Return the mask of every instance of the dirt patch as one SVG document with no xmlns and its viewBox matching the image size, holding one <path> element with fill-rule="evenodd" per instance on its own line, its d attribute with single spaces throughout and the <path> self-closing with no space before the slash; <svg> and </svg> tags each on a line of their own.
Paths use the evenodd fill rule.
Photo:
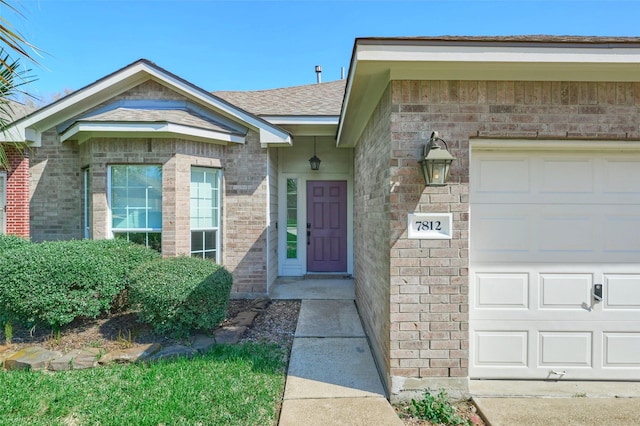
<svg viewBox="0 0 640 426">
<path fill-rule="evenodd" d="M 458 415 L 469 421 L 468 425 L 479 426 L 483 426 L 486 424 L 477 413 L 477 409 L 471 401 L 458 401 L 452 404 L 456 409 Z M 394 407 L 395 411 L 406 426 L 440 426 L 437 424 L 411 416 L 407 409 L 410 405 L 410 401 L 409 403 L 399 404 L 395 404 Z"/>
<path fill-rule="evenodd" d="M 129 311 L 115 314 L 106 314 L 95 319 L 79 319 L 64 327 L 57 333 L 45 327 L 37 327 L 29 329 L 16 325 L 13 330 L 12 343 L 4 349 L 17 351 L 29 346 L 37 346 L 66 353 L 72 350 L 90 347 L 101 348 L 108 352 L 155 342 L 168 346 L 177 343 L 188 343 L 188 339 L 177 339 L 159 335 L 148 325 L 139 322 L 136 312 Z M 258 311 L 258 315 L 243 337 L 242 341 L 264 341 L 282 344 L 289 349 L 292 343 L 300 307 L 300 301 L 273 301 L 264 309 Z M 229 300 L 226 317 L 221 326 L 227 325 L 238 313 L 255 309 L 252 300 Z M 4 330 L 0 328 L 0 344 L 5 342 Z M 206 330 L 204 334 L 211 334 L 216 330 Z"/>
</svg>

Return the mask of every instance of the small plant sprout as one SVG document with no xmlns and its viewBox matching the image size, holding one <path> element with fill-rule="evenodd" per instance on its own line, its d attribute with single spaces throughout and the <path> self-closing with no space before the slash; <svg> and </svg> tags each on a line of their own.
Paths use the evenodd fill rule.
<svg viewBox="0 0 640 426">
<path fill-rule="evenodd" d="M 429 390 L 425 391 L 423 399 L 419 400 L 412 399 L 409 411 L 413 416 L 423 420 L 427 420 L 435 424 L 453 425 L 456 426 L 461 425 L 468 426 L 472 425 L 470 421 L 457 414 L 456 409 L 451 404 L 446 392 L 443 388 L 436 396 L 432 395 Z"/>
</svg>

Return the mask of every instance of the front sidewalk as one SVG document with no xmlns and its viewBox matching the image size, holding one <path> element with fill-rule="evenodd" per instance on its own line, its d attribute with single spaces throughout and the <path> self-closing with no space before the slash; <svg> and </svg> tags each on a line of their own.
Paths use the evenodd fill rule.
<svg viewBox="0 0 640 426">
<path fill-rule="evenodd" d="M 354 301 L 352 280 L 301 280 L 287 282 L 275 287 L 272 293 L 272 298 L 301 298 L 302 304 L 290 359 L 283 405 L 279 424 L 283 426 L 296 425 L 399 425 L 403 424 L 387 400 Z"/>
</svg>

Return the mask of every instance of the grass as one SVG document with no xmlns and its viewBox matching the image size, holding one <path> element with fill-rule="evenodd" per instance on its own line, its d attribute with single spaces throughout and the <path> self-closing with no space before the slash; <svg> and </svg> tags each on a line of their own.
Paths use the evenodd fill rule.
<svg viewBox="0 0 640 426">
<path fill-rule="evenodd" d="M 285 359 L 282 349 L 276 345 L 247 343 L 238 345 L 217 345 L 209 352 L 199 357 L 156 362 L 148 364 L 119 365 L 51 374 L 40 372 L 18 371 L 0 372 L 0 387 L 3 395 L 0 399 L 0 425 L 9 425 L 240 425 L 273 425 L 276 421 L 285 383 Z"/>
</svg>

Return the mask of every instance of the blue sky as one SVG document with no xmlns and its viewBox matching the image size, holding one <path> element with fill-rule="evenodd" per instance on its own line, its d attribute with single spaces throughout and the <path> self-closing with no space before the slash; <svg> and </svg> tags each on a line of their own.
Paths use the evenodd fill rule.
<svg viewBox="0 0 640 426">
<path fill-rule="evenodd" d="M 45 52 L 33 72 L 39 79 L 27 89 L 45 99 L 66 89 L 78 89 L 140 58 L 145 58 L 207 90 L 255 90 L 315 83 L 314 65 L 323 65 L 323 81 L 339 80 L 342 67 L 348 68 L 355 37 L 465 35 L 502 35 L 531 34 L 640 36 L 640 1 L 541 0 L 537 1 L 443 0 L 401 1 L 349 1 L 327 0 L 322 1 L 166 0 L 13 0 L 25 17 L 14 16 L 4 7 L 0 8 L 0 15 L 7 18 L 30 42 Z"/>
</svg>

